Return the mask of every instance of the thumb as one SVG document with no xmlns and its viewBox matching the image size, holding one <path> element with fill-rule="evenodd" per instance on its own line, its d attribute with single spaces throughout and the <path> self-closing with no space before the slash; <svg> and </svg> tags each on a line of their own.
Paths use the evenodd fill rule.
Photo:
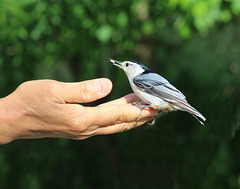
<svg viewBox="0 0 240 189">
<path fill-rule="evenodd" d="M 62 96 L 64 101 L 68 103 L 86 103 L 91 102 L 104 97 L 108 95 L 112 89 L 112 83 L 109 79 L 105 78 L 101 78 L 99 79 L 87 80 L 87 81 L 72 83 L 63 83 L 63 87 Z"/>
</svg>

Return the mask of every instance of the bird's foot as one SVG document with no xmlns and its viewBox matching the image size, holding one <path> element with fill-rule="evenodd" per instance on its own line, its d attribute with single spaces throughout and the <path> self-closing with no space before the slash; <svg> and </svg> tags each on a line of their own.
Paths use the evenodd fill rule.
<svg viewBox="0 0 240 189">
<path fill-rule="evenodd" d="M 156 123 L 156 117 L 158 116 L 154 116 L 154 117 L 151 121 L 147 122 L 147 124 L 152 126 L 153 125 Z"/>
<path fill-rule="evenodd" d="M 151 121 L 147 122 L 149 126 L 150 124 L 151 126 L 155 124 L 156 123 L 156 119 L 164 113 L 166 113 L 164 111 L 160 110 L 159 110 L 157 115 L 155 116 L 154 117 Z"/>
<path fill-rule="evenodd" d="M 138 102 L 134 102 L 131 104 L 139 108 L 140 108 L 140 112 L 139 116 L 136 121 L 139 121 L 141 118 L 143 109 L 145 108 L 149 108 L 151 106 L 149 105 L 143 105 L 139 102 L 141 101 L 136 101 Z"/>
</svg>

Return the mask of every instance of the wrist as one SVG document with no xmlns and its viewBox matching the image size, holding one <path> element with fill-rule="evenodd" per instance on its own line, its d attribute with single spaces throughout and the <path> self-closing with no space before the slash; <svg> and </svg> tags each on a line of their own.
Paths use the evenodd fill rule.
<svg viewBox="0 0 240 189">
<path fill-rule="evenodd" d="M 19 125 L 18 124 L 20 115 L 21 117 L 21 112 L 16 109 L 17 105 L 13 103 L 16 103 L 16 101 L 11 99 L 11 95 L 8 96 L 0 99 L 0 144 L 5 144 L 10 142 L 18 138 L 19 132 L 18 134 L 18 129 L 17 129 Z"/>
<path fill-rule="evenodd" d="M 12 141 L 10 136 L 9 135 L 8 131 L 9 129 L 9 123 L 7 113 L 7 109 L 5 101 L 6 96 L 5 98 L 1 98 L 0 101 L 0 144 L 4 144 Z"/>
</svg>

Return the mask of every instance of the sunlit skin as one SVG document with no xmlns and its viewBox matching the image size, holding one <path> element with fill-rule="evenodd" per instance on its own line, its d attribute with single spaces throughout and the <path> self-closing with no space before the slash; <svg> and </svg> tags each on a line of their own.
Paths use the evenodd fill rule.
<svg viewBox="0 0 240 189">
<path fill-rule="evenodd" d="M 130 104 L 140 99 L 134 94 L 130 94 L 118 99 L 93 107 L 86 107 L 81 104 L 91 102 L 109 95 L 112 89 L 112 84 L 110 80 L 105 78 L 86 81 L 73 83 L 67 83 L 50 80 L 39 80 L 26 82 L 22 84 L 11 94 L 4 98 L 0 99 L 0 143 L 5 144 L 17 139 L 38 138 L 50 137 L 53 138 L 67 138 L 79 140 L 87 138 L 96 135 L 105 135 L 125 131 L 141 125 L 150 120 L 157 114 L 157 111 L 150 108 L 144 109 L 141 120 L 135 122 L 139 115 L 139 108 Z"/>
</svg>

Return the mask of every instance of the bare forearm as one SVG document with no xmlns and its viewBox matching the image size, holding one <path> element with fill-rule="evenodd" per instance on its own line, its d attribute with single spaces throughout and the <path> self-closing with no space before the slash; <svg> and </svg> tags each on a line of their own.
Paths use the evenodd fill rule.
<svg viewBox="0 0 240 189">
<path fill-rule="evenodd" d="M 4 144 L 12 141 L 13 139 L 14 141 L 14 130 L 13 132 L 14 125 L 13 127 L 14 123 L 13 122 L 17 115 L 14 115 L 15 109 L 14 111 L 11 107 L 10 109 L 11 103 L 7 104 L 6 100 L 7 102 L 8 97 L 6 97 L 1 99 L 0 100 L 0 144 Z"/>
</svg>

